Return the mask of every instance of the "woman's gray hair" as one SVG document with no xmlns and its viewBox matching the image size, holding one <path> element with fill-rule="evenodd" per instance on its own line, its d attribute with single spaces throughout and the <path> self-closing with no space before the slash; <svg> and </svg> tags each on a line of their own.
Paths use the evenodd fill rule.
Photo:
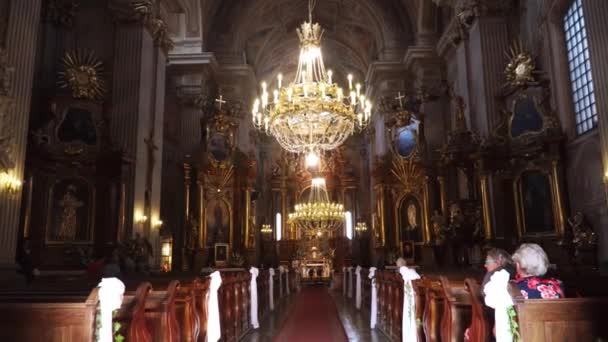
<svg viewBox="0 0 608 342">
<path fill-rule="evenodd" d="M 542 248 L 538 244 L 530 243 L 523 243 L 512 256 L 513 260 L 519 264 L 519 266 L 525 274 L 535 276 L 542 276 L 546 274 L 549 264 L 548 256 Z"/>
<path fill-rule="evenodd" d="M 510 254 L 504 250 L 496 248 L 493 248 L 487 251 L 487 255 L 495 260 L 497 264 L 501 267 L 505 267 L 513 264 L 513 261 Z"/>
</svg>

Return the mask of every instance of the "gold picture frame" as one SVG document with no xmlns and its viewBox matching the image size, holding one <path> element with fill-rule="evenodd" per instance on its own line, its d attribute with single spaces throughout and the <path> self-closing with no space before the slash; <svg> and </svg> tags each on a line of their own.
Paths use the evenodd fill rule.
<svg viewBox="0 0 608 342">
<path fill-rule="evenodd" d="M 216 267 L 224 267 L 228 265 L 230 249 L 230 245 L 226 243 L 215 243 L 214 246 L 214 262 Z"/>
</svg>

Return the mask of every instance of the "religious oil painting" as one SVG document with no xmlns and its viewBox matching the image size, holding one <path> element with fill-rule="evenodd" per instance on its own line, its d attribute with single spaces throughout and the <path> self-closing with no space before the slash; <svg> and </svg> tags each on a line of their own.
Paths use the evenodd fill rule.
<svg viewBox="0 0 608 342">
<path fill-rule="evenodd" d="M 230 211 L 227 203 L 220 199 L 216 200 L 213 200 L 208 204 L 206 214 L 207 240 L 207 245 L 212 246 L 216 243 L 229 243 L 230 231 Z"/>
<path fill-rule="evenodd" d="M 399 213 L 400 211 L 400 223 L 402 235 L 402 241 L 409 241 L 422 242 L 421 206 L 418 200 L 415 196 L 411 195 L 404 198 L 401 203 Z"/>
<path fill-rule="evenodd" d="M 50 192 L 50 201 L 49 206 L 48 221 L 50 225 L 47 235 L 47 240 L 51 242 L 69 243 L 80 242 L 88 242 L 92 240 L 93 193 L 91 185 L 82 179 L 74 178 L 60 180 L 54 184 Z"/>
<path fill-rule="evenodd" d="M 92 113 L 89 110 L 73 106 L 67 108 L 64 118 L 57 128 L 57 138 L 64 143 L 80 143 L 93 146 L 97 144 L 97 133 Z"/>
<path fill-rule="evenodd" d="M 393 138 L 394 149 L 399 156 L 406 159 L 411 157 L 415 151 L 418 143 L 418 132 L 420 121 L 411 116 L 409 123 L 396 129 Z"/>
<path fill-rule="evenodd" d="M 208 148 L 213 158 L 219 162 L 223 162 L 229 158 L 231 152 L 230 143 L 225 135 L 218 133 L 213 133 L 209 140 L 209 144 Z"/>
<path fill-rule="evenodd" d="M 415 246 L 413 242 L 414 241 L 405 241 L 403 242 L 402 243 L 402 252 L 403 258 L 407 260 L 409 262 L 414 261 L 415 257 Z"/>
<path fill-rule="evenodd" d="M 525 232 L 527 234 L 535 234 L 552 233 L 554 230 L 554 219 L 552 205 L 553 201 L 552 196 L 550 181 L 549 177 L 544 173 L 537 171 L 527 171 L 522 174 L 521 179 L 521 191 Z"/>
<path fill-rule="evenodd" d="M 226 266 L 228 262 L 229 248 L 229 244 L 225 243 L 218 243 L 214 244 L 214 255 L 215 265 L 218 266 Z"/>
<path fill-rule="evenodd" d="M 513 117 L 511 123 L 510 131 L 511 137 L 515 138 L 527 133 L 540 132 L 543 127 L 543 119 L 533 99 L 526 96 L 516 100 L 513 107 Z"/>
</svg>

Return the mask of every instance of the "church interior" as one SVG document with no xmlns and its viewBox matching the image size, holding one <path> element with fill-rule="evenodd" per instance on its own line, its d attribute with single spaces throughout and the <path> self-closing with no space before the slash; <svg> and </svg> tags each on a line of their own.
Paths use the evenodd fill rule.
<svg viewBox="0 0 608 342">
<path fill-rule="evenodd" d="M 608 272 L 608 24 L 607 0 L 0 0 L 0 306 L 1 341 L 470 341 L 608 341 Z"/>
</svg>

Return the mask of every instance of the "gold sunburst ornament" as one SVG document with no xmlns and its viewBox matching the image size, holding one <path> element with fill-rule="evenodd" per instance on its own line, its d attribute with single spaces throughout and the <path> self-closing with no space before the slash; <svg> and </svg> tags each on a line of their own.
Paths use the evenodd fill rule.
<svg viewBox="0 0 608 342">
<path fill-rule="evenodd" d="M 92 50 L 77 50 L 67 51 L 61 61 L 61 66 L 63 70 L 58 73 L 58 86 L 63 89 L 69 88 L 72 92 L 72 96 L 77 99 L 98 100 L 102 100 L 106 92 L 105 83 L 103 76 L 104 69 L 103 64 L 95 55 Z"/>
<path fill-rule="evenodd" d="M 536 71 L 536 67 L 533 56 L 523 48 L 521 43 L 517 42 L 512 45 L 507 54 L 509 61 L 504 71 L 507 83 L 512 86 L 517 87 L 528 85 L 536 82 L 535 75 Z"/>
</svg>

